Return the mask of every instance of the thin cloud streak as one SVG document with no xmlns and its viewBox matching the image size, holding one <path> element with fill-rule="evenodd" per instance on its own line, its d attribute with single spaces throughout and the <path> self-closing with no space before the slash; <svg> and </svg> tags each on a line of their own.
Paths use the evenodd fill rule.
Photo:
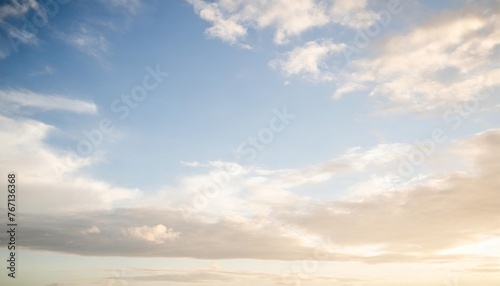
<svg viewBox="0 0 500 286">
<path fill-rule="evenodd" d="M 32 108 L 44 111 L 60 110 L 77 113 L 82 113 L 97 114 L 97 107 L 94 103 L 77 99 L 71 99 L 56 95 L 48 95 L 36 93 L 26 89 L 21 89 L 17 90 L 12 89 L 8 90 L 0 90 L 0 101 L 7 107 L 3 110 L 21 110 L 27 108 Z"/>
</svg>

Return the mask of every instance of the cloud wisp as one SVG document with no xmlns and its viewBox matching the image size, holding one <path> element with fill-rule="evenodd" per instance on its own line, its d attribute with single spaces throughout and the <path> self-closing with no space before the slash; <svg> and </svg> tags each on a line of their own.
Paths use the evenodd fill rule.
<svg viewBox="0 0 500 286">
<path fill-rule="evenodd" d="M 37 93 L 26 89 L 11 89 L 9 90 L 0 90 L 0 101 L 4 107 L 4 112 L 24 111 L 30 108 L 41 111 L 49 111 L 58 110 L 79 113 L 97 114 L 97 106 L 92 102 L 69 98 L 57 95 L 49 95 Z"/>
</svg>

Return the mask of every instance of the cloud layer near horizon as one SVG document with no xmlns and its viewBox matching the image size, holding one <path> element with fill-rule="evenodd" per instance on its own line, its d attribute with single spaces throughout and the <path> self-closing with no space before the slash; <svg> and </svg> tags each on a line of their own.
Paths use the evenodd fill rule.
<svg viewBox="0 0 500 286">
<path fill-rule="evenodd" d="M 346 172 L 362 172 L 366 166 L 375 164 L 380 167 L 401 159 L 401 154 L 391 158 L 384 155 L 383 146 L 362 153 L 352 150 L 341 157 L 330 162 L 297 170 L 281 170 L 247 169 L 242 166 L 219 197 L 212 198 L 207 208 L 196 209 L 190 205 L 190 188 L 202 186 L 213 180 L 213 172 L 225 168 L 227 164 L 220 163 L 208 165 L 215 169 L 204 176 L 185 177 L 183 185 L 166 187 L 152 200 L 136 200 L 136 205 L 125 208 L 116 207 L 101 211 L 95 202 L 112 194 L 113 187 L 102 185 L 103 189 L 99 191 L 95 188 L 99 183 L 72 177 L 73 182 L 97 197 L 85 197 L 83 192 L 78 192 L 78 204 L 67 208 L 39 210 L 32 208 L 32 214 L 23 214 L 25 236 L 19 240 L 26 248 L 89 255 L 185 257 L 212 259 L 243 258 L 290 260 L 299 259 L 311 254 L 326 237 L 331 241 L 325 249 L 331 261 L 363 261 L 375 263 L 400 261 L 451 262 L 458 259 L 476 258 L 467 254 L 438 254 L 461 245 L 474 244 L 498 237 L 499 221 L 494 215 L 500 204 L 498 195 L 500 162 L 496 149 L 500 142 L 500 130 L 494 129 L 477 134 L 470 138 L 453 144 L 450 150 L 457 162 L 473 162 L 468 172 L 453 172 L 428 177 L 417 184 L 393 186 L 392 191 L 387 190 L 340 200 L 318 201 L 292 194 L 291 190 L 299 186 L 315 184 L 330 180 Z M 45 168 L 31 163 L 32 169 L 23 176 L 24 195 L 36 197 L 37 192 L 44 192 L 47 203 L 70 202 L 63 194 L 76 193 L 68 189 L 68 181 L 63 188 L 56 188 L 57 180 L 41 173 Z M 40 135 L 23 139 L 32 143 L 38 141 L 37 152 L 28 156 L 32 161 L 38 156 L 51 156 L 57 161 L 57 156 L 48 152 L 42 143 L 44 137 Z M 109 203 L 126 198 L 114 195 Z M 33 206 L 40 203 L 38 197 L 36 201 L 24 203 Z M 94 206 L 88 210 L 84 207 L 92 202 Z M 359 249 L 366 249 L 368 254 L 361 254 Z M 24 145 L 20 142 L 12 148 Z"/>
</svg>

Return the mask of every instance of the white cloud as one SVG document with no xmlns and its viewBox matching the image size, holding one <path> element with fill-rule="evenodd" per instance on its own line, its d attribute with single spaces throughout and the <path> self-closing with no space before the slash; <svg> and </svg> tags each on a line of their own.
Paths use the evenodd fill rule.
<svg viewBox="0 0 500 286">
<path fill-rule="evenodd" d="M 276 59 L 270 62 L 270 66 L 279 69 L 287 76 L 298 75 L 311 81 L 335 81 L 337 86 L 333 96 L 336 100 L 349 93 L 362 91 L 368 93 L 385 112 L 432 111 L 471 99 L 476 94 L 483 91 L 486 86 L 494 86 L 500 83 L 500 71 L 494 64 L 498 59 L 498 47 L 500 40 L 498 12 L 493 9 L 486 10 L 480 7 L 483 3 L 478 3 L 474 5 L 469 3 L 457 11 L 444 13 L 428 19 L 425 24 L 391 37 L 384 41 L 382 48 L 376 50 L 373 57 L 363 58 L 349 62 L 342 72 L 336 67 L 341 58 L 334 55 L 349 48 L 344 44 L 336 43 L 330 34 L 327 39 L 321 38 L 296 46 Z M 244 45 L 250 30 L 273 29 L 275 43 L 282 44 L 289 42 L 291 37 L 298 36 L 309 30 L 334 24 L 360 31 L 380 20 L 380 15 L 370 10 L 368 1 L 355 1 L 339 0 L 330 2 L 309 0 L 301 1 L 248 1 L 244 0 L 232 1 L 223 0 L 208 2 L 201 0 L 188 0 L 199 16 L 213 24 L 206 31 L 207 35 L 221 39 L 232 44 Z"/>
<path fill-rule="evenodd" d="M 242 13 L 244 20 L 254 22 L 258 28 L 274 27 L 275 31 L 274 43 L 281 44 L 287 43 L 290 37 L 299 35 L 306 31 L 318 26 L 322 26 L 328 23 L 329 19 L 324 13 L 324 9 L 323 5 L 312 0 L 292 1 L 278 0 L 272 1 L 242 1 L 244 6 Z"/>
<path fill-rule="evenodd" d="M 196 161 L 192 161 L 184 162 L 186 161 L 182 161 L 180 162 L 182 166 L 189 167 L 197 167 L 202 166 L 202 164 Z"/>
<path fill-rule="evenodd" d="M 326 162 L 295 169 L 285 169 L 271 170 L 260 168 L 253 169 L 248 178 L 254 183 L 276 188 L 289 190 L 293 188 L 305 186 L 313 184 L 322 183 L 330 180 L 337 176 L 348 173 L 360 173 L 375 169 L 379 170 L 395 168 L 395 164 L 401 158 L 408 154 L 412 147 L 406 144 L 381 144 L 369 149 L 363 149 L 359 147 L 355 147 L 348 150 L 336 158 Z"/>
<path fill-rule="evenodd" d="M 93 114 L 97 113 L 97 108 L 94 103 L 76 99 L 70 99 L 65 97 L 54 95 L 47 95 L 36 93 L 26 89 L 14 90 L 0 90 L 0 101 L 4 105 L 3 112 L 13 112 L 28 108 L 32 108 L 44 111 L 56 110 L 60 110 L 78 113 L 89 113 Z"/>
<path fill-rule="evenodd" d="M 208 3 L 202 0 L 188 0 L 200 17 L 213 25 L 205 31 L 209 36 L 219 38 L 232 44 L 241 43 L 248 34 L 248 29 L 261 29 L 270 28 L 274 29 L 274 43 L 279 44 L 286 44 L 292 36 L 298 36 L 311 29 L 331 24 L 337 24 L 352 28 L 363 28 L 369 25 L 377 16 L 369 12 L 366 8 L 366 1 L 355 1 L 356 4 L 342 0 L 332 2 L 328 1 L 304 0 L 281 0 L 261 1 L 241 0 L 233 1 L 221 0 Z M 344 18 L 349 16 L 349 22 Z"/>
<path fill-rule="evenodd" d="M 247 35 L 247 29 L 238 23 L 238 16 L 226 17 L 216 3 L 207 3 L 201 0 L 189 0 L 190 4 L 192 4 L 195 10 L 200 16 L 203 19 L 213 24 L 210 28 L 206 29 L 205 34 L 211 38 L 218 38 L 233 45 L 236 44 L 244 48 L 250 48 L 250 46 L 240 43 L 240 40 Z"/>
<path fill-rule="evenodd" d="M 137 189 L 130 189 L 120 187 L 87 177 L 79 173 L 82 168 L 90 165 L 98 159 L 94 157 L 82 158 L 70 151 L 57 150 L 47 145 L 46 141 L 52 132 L 58 131 L 55 127 L 38 121 L 20 118 L 15 119 L 6 117 L 0 115 L 0 139 L 3 143 L 0 152 L 1 161 L 0 172 L 6 173 L 13 171 L 17 173 L 23 183 L 23 192 L 25 196 L 23 201 L 27 211 L 41 213 L 73 210 L 77 211 L 81 210 L 111 208 L 115 203 L 141 198 L 141 192 Z"/>
<path fill-rule="evenodd" d="M 158 244 L 164 243 L 166 241 L 173 241 L 179 237 L 180 233 L 168 228 L 161 224 L 150 227 L 146 226 L 136 227 L 131 227 L 124 230 L 125 234 L 140 240 L 142 240 Z"/>
<path fill-rule="evenodd" d="M 335 44 L 329 40 L 317 40 L 308 42 L 303 46 L 294 48 L 292 51 L 288 52 L 284 55 L 284 59 L 271 61 L 270 65 L 275 68 L 278 68 L 284 72 L 287 76 L 296 75 L 302 75 L 305 77 L 315 80 L 331 80 L 334 75 L 328 72 L 324 72 L 322 68 L 327 67 L 325 60 L 326 58 L 335 53 L 339 53 L 345 48 L 345 44 Z"/>
<path fill-rule="evenodd" d="M 484 92 L 485 87 L 500 85 L 500 70 L 495 65 L 495 52 L 500 43 L 500 33 L 496 28 L 500 24 L 497 12 L 490 11 L 485 14 L 472 10 L 465 14 L 461 11 L 451 14 L 442 15 L 430 21 L 425 25 L 415 28 L 404 35 L 395 36 L 387 40 L 380 54 L 372 58 L 356 60 L 344 71 L 343 78 L 338 84 L 334 97 L 339 98 L 352 91 L 366 91 L 376 100 L 382 102 L 387 101 L 384 105 L 388 110 L 399 111 L 416 111 L 434 110 L 472 99 L 476 93 Z"/>
<path fill-rule="evenodd" d="M 183 177 L 177 185 L 164 186 L 155 196 L 148 198 L 146 204 L 176 206 L 183 205 L 190 211 L 205 214 L 208 221 L 214 221 L 226 217 L 231 217 L 241 219 L 245 221 L 250 217 L 265 217 L 277 207 L 285 208 L 307 203 L 311 198 L 297 195 L 294 190 L 312 187 L 315 185 L 327 183 L 334 186 L 336 179 L 351 175 L 363 176 L 372 175 L 373 170 L 377 170 L 376 174 L 383 176 L 397 169 L 399 160 L 408 154 L 412 147 L 405 144 L 381 144 L 370 149 L 356 148 L 351 148 L 336 158 L 329 161 L 298 168 L 278 169 L 269 169 L 257 166 L 243 166 L 235 163 L 215 161 L 203 164 L 198 162 L 190 166 L 201 168 L 202 173 Z"/>
</svg>

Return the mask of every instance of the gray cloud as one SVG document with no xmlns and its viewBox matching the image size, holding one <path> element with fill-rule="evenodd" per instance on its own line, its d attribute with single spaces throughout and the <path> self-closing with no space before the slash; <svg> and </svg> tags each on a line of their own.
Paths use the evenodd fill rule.
<svg viewBox="0 0 500 286">
<path fill-rule="evenodd" d="M 85 212 L 63 215 L 25 215 L 19 219 L 23 224 L 23 234 L 18 237 L 19 244 L 32 249 L 45 250 L 95 256 L 107 256 L 114 255 L 118 256 L 171 257 L 187 257 L 213 259 L 234 258 L 280 259 L 286 260 L 293 259 L 300 259 L 313 252 L 309 248 L 301 246 L 296 239 L 287 237 L 277 231 L 272 225 L 266 226 L 253 226 L 247 223 L 225 219 L 211 223 L 191 217 L 187 222 L 183 218 L 183 214 L 180 210 L 170 209 L 132 208 L 134 209 L 119 209 L 110 211 Z M 180 234 L 176 240 L 166 240 L 160 244 L 138 239 L 123 233 L 124 229 L 146 225 L 151 227 L 161 224 Z M 99 227 L 99 233 L 89 233 L 82 236 L 82 230 L 87 230 L 93 226 Z"/>
</svg>

